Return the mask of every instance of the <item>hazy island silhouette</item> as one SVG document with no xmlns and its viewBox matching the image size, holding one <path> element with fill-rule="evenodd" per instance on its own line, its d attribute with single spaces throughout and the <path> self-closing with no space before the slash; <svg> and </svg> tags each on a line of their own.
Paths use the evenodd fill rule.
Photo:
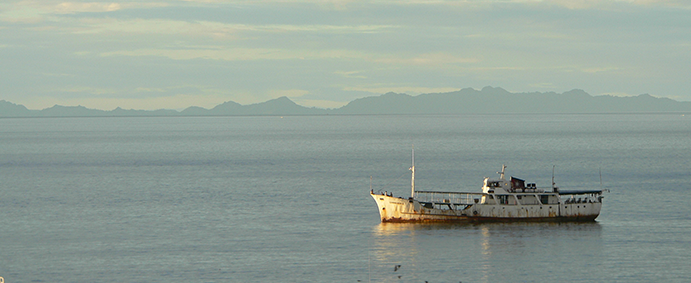
<svg viewBox="0 0 691 283">
<path fill-rule="evenodd" d="M 356 99 L 339 108 L 327 109 L 301 106 L 286 97 L 282 97 L 255 104 L 244 105 L 231 101 L 225 102 L 210 109 L 194 106 L 189 107 L 181 111 L 163 109 L 159 110 L 126 110 L 119 107 L 113 110 L 90 109 L 82 106 L 62 106 L 58 105 L 40 110 L 31 110 L 22 105 L 0 100 L 0 117 L 92 117 L 155 116 L 240 116 L 263 115 L 381 115 L 404 114 L 526 114 L 533 113 L 556 114 L 617 113 L 691 113 L 691 102 L 681 102 L 666 98 L 658 98 L 645 94 L 630 97 L 600 96 L 592 96 L 579 88 L 562 93 L 548 92 L 511 93 L 501 88 L 488 86 L 480 90 L 468 88 L 446 93 L 430 93 L 413 96 L 407 94 L 390 92 L 382 95 Z"/>
</svg>

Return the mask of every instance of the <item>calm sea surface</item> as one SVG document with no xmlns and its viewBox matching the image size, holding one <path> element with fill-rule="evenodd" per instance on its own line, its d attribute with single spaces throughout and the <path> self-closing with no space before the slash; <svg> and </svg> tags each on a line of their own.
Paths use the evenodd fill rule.
<svg viewBox="0 0 691 283">
<path fill-rule="evenodd" d="M 533 115 L 247 117 L 54 118 L 0 119 L 0 275 L 7 282 L 474 282 L 691 282 L 691 115 Z M 416 187 L 422 190 L 479 191 L 484 177 L 494 176 L 506 164 L 508 174 L 549 188 L 554 165 L 557 185 L 564 189 L 598 189 L 601 185 L 612 192 L 605 194 L 603 209 L 596 223 L 546 224 L 416 225 L 380 224 L 374 201 L 369 196 L 370 184 L 375 191 L 388 191 L 403 197 L 409 195 L 411 146 L 415 145 Z"/>
</svg>

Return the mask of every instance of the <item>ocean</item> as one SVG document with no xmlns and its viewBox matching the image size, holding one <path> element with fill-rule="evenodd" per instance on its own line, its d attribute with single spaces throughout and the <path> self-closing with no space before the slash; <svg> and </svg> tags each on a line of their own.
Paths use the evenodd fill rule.
<svg viewBox="0 0 691 283">
<path fill-rule="evenodd" d="M 0 118 L 0 276 L 7 282 L 469 282 L 691 282 L 691 185 L 691 115 L 671 114 L 527 115 L 494 115 L 183 117 L 71 118 Z M 479 192 L 484 177 L 494 177 L 504 163 L 508 174 L 549 189 L 553 175 L 560 189 L 606 189 L 602 212 L 595 223 L 508 223 L 448 225 L 380 223 L 376 205 L 369 195 L 370 188 L 405 197 L 409 196 L 411 151 L 415 147 L 416 189 Z"/>
</svg>

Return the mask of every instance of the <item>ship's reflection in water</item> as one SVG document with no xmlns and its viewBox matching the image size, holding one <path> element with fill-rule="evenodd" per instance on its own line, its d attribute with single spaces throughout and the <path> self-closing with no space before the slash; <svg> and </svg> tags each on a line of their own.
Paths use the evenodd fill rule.
<svg viewBox="0 0 691 283">
<path fill-rule="evenodd" d="M 481 258 L 483 263 L 480 267 L 482 279 L 482 282 L 489 282 L 489 275 L 491 271 L 491 265 L 489 264 L 489 260 L 491 255 L 490 234 L 488 225 L 484 225 L 481 227 L 482 241 L 482 254 Z"/>
<path fill-rule="evenodd" d="M 546 281 L 553 279 L 564 278 L 565 273 L 572 273 L 575 280 L 581 272 L 597 272 L 596 265 L 603 263 L 601 234 L 602 226 L 594 221 L 588 223 L 497 223 L 475 224 L 417 224 L 381 223 L 373 227 L 370 243 L 369 267 L 371 281 L 376 282 L 416 281 L 445 282 L 485 282 Z"/>
</svg>

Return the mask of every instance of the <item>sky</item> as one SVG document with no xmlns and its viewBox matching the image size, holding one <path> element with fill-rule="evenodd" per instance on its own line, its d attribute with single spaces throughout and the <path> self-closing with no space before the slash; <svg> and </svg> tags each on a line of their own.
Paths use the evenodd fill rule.
<svg viewBox="0 0 691 283">
<path fill-rule="evenodd" d="M 495 1 L 395 0 L 370 1 L 348 0 L 163 0 L 103 1 L 3 0 L 0 4 L 0 99 L 23 105 L 30 109 L 44 109 L 56 104 L 109 110 L 119 107 L 126 109 L 182 109 L 192 106 L 211 108 L 228 100 L 249 105 L 285 96 L 304 107 L 339 108 L 354 99 L 391 92 L 417 94 L 455 91 L 464 88 L 501 87 L 512 92 L 563 92 L 579 88 L 593 95 L 631 96 L 645 94 L 691 102 L 691 0 L 499 0 Z"/>
</svg>

